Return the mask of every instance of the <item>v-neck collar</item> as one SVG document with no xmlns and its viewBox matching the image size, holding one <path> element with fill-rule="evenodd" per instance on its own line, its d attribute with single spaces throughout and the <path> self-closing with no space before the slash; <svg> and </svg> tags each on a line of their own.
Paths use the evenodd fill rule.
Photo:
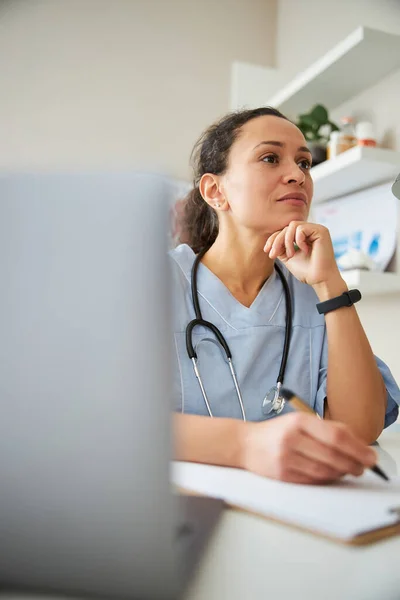
<svg viewBox="0 0 400 600">
<path fill-rule="evenodd" d="M 250 307 L 247 307 L 238 301 L 220 279 L 201 262 L 198 269 L 197 285 L 199 297 L 211 307 L 215 310 L 224 321 L 235 329 L 244 327 L 265 325 L 272 322 L 283 300 L 284 304 L 284 292 L 282 283 L 275 269 L 271 275 L 265 282 Z M 180 267 L 190 286 L 192 268 L 196 255 L 188 245 L 183 244 L 171 251 L 170 255 Z"/>
</svg>

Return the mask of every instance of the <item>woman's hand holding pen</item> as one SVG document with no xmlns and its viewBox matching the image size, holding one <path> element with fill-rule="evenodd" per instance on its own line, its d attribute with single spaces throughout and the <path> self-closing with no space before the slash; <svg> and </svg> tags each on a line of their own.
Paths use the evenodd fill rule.
<svg viewBox="0 0 400 600">
<path fill-rule="evenodd" d="M 255 473 L 275 479 L 295 483 L 313 484 L 331 482 L 346 474 L 361 475 L 365 468 L 375 465 L 377 458 L 375 451 L 367 446 L 355 436 L 347 425 L 332 421 L 324 421 L 304 413 L 294 413 L 260 423 L 247 423 L 243 429 L 242 452 L 242 467 Z"/>
<path fill-rule="evenodd" d="M 264 250 L 272 259 L 278 258 L 298 280 L 314 287 L 318 293 L 319 289 L 327 285 L 334 287 L 340 294 L 348 288 L 341 276 L 335 260 L 334 252 L 329 231 L 326 227 L 316 224 L 298 221 L 293 221 L 282 230 L 272 234 L 265 245 Z"/>
</svg>

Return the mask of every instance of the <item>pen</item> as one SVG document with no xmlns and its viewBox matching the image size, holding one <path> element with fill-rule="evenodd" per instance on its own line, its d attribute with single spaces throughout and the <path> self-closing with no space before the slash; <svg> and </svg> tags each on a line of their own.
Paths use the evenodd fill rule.
<svg viewBox="0 0 400 600">
<path fill-rule="evenodd" d="M 285 401 L 289 402 L 292 407 L 297 410 L 318 416 L 313 409 L 295 394 L 291 391 L 285 388 L 281 388 L 280 392 Z M 389 478 L 379 466 L 375 465 L 368 468 L 383 479 L 389 482 Z"/>
</svg>

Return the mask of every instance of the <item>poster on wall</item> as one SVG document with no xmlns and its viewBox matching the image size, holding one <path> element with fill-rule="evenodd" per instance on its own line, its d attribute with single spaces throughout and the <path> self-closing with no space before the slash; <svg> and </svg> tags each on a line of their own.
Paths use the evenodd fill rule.
<svg viewBox="0 0 400 600">
<path fill-rule="evenodd" d="M 312 218 L 315 222 L 325 225 L 330 231 L 336 259 L 340 262 L 341 257 L 353 250 L 360 251 L 369 257 L 373 269 L 379 271 L 385 271 L 396 251 L 398 231 L 398 206 L 399 202 L 393 195 L 391 189 L 392 183 L 387 183 L 334 200 L 315 205 L 312 211 Z"/>
</svg>

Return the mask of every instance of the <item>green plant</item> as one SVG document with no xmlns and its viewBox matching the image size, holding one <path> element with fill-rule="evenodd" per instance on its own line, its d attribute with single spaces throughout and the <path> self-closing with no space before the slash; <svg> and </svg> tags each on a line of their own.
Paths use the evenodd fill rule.
<svg viewBox="0 0 400 600">
<path fill-rule="evenodd" d="M 330 133 L 339 129 L 336 124 L 329 120 L 327 108 L 320 104 L 316 104 L 310 112 L 299 115 L 298 120 L 296 124 L 302 132 L 307 141 L 314 142 L 322 142 L 325 146 L 329 139 Z"/>
</svg>

